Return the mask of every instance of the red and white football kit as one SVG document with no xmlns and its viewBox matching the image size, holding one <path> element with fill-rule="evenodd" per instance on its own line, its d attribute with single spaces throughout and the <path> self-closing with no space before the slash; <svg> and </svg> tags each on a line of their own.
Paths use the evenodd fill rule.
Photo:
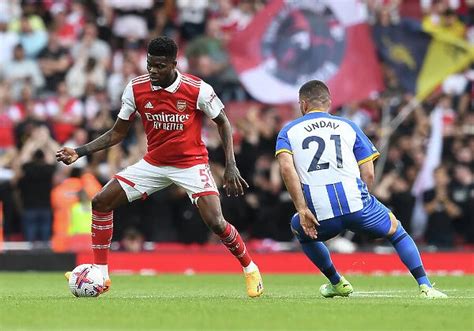
<svg viewBox="0 0 474 331">
<path fill-rule="evenodd" d="M 120 172 L 115 177 L 126 193 L 129 201 L 143 198 L 174 183 L 185 189 L 192 202 L 196 204 L 198 197 L 206 195 L 218 195 L 216 185 L 209 170 L 207 150 L 201 138 L 201 127 L 204 114 L 212 119 L 216 118 L 224 107 L 210 85 L 195 77 L 177 72 L 177 80 L 165 89 L 152 86 L 148 74 L 134 79 L 125 88 L 122 98 L 122 107 L 118 116 L 124 120 L 130 120 L 137 112 L 141 117 L 147 137 L 148 150 L 143 159 Z M 263 287 L 258 267 L 254 264 L 239 233 L 230 223 L 226 222 L 224 231 L 217 234 L 222 242 L 236 258 L 244 269 L 248 296 L 255 297 L 261 295 Z M 94 254 L 94 263 L 98 265 L 107 280 L 108 277 L 108 253 L 113 231 L 113 212 L 99 212 L 93 209 L 92 226 L 92 246 Z M 105 290 L 109 289 L 109 282 Z"/>
<path fill-rule="evenodd" d="M 210 85 L 196 77 L 178 72 L 174 83 L 166 88 L 157 87 L 152 85 L 148 74 L 132 79 L 126 87 L 122 97 L 122 106 L 118 116 L 121 120 L 131 120 L 138 113 L 141 117 L 147 138 L 148 145 L 147 152 L 142 160 L 118 173 L 115 177 L 125 191 L 130 202 L 139 198 L 143 198 L 174 183 L 185 189 L 191 200 L 195 203 L 200 196 L 218 193 L 215 183 L 209 170 L 207 149 L 201 138 L 203 114 L 212 119 L 218 116 L 224 106 Z"/>
</svg>

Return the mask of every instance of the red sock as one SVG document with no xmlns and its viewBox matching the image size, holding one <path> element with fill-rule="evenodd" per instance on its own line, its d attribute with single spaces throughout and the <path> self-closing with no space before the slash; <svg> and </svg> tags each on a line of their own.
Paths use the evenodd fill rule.
<svg viewBox="0 0 474 331">
<path fill-rule="evenodd" d="M 239 261 L 242 267 L 247 267 L 252 260 L 240 235 L 233 225 L 228 222 L 226 228 L 223 233 L 219 235 L 222 242 L 228 249 Z"/>
<path fill-rule="evenodd" d="M 112 237 L 113 231 L 113 212 L 100 212 L 93 210 L 92 213 L 92 246 L 94 257 L 94 264 L 107 264 L 108 258 L 108 254 Z"/>
</svg>

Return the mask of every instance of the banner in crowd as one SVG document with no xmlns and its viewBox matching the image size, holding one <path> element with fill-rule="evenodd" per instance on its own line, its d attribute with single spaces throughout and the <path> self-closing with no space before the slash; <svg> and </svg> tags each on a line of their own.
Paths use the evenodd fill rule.
<svg viewBox="0 0 474 331">
<path fill-rule="evenodd" d="M 357 0 L 332 1 L 327 0 L 273 0 L 257 14 L 245 30 L 235 34 L 229 44 L 229 51 L 232 63 L 237 71 L 241 81 L 249 93 L 258 101 L 274 104 L 298 101 L 298 91 L 302 84 L 311 79 L 318 79 L 327 83 L 331 91 L 334 106 L 367 98 L 372 93 L 382 89 L 383 85 L 380 67 L 376 55 L 369 28 L 367 24 L 365 7 Z"/>
<path fill-rule="evenodd" d="M 420 238 L 425 231 L 427 220 L 427 216 L 424 208 L 423 195 L 424 192 L 431 189 L 435 186 L 434 174 L 434 170 L 441 164 L 443 147 L 443 109 L 438 107 L 433 110 L 430 116 L 431 132 L 428 142 L 425 159 L 412 187 L 412 193 L 416 198 L 415 205 L 412 216 L 412 221 L 413 237 Z"/>
<path fill-rule="evenodd" d="M 403 20 L 400 24 L 387 26 L 377 25 L 373 27 L 374 40 L 380 55 L 383 59 L 395 72 L 400 82 L 401 86 L 415 94 L 419 100 L 423 100 L 448 76 L 465 68 L 474 60 L 473 49 L 465 41 L 447 34 L 441 34 L 431 35 L 422 31 L 418 22 L 407 20 Z"/>
</svg>

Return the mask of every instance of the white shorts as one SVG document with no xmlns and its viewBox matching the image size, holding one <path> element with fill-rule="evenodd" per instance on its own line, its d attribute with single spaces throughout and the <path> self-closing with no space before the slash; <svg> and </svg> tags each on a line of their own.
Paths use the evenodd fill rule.
<svg viewBox="0 0 474 331">
<path fill-rule="evenodd" d="M 170 166 L 154 166 L 142 159 L 138 162 L 126 168 L 114 176 L 118 181 L 126 194 L 129 202 L 139 199 L 145 199 L 153 193 L 165 188 L 174 183 L 186 190 L 187 194 L 194 204 L 200 196 L 211 195 L 219 195 L 215 182 L 213 178 L 208 164 L 201 164 L 188 168 L 178 168 Z"/>
</svg>

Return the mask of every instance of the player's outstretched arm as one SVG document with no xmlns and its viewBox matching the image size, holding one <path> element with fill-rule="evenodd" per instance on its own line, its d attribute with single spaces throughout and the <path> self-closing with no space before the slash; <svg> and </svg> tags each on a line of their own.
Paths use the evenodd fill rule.
<svg viewBox="0 0 474 331">
<path fill-rule="evenodd" d="M 99 137 L 85 145 L 74 148 L 64 147 L 56 152 L 56 158 L 58 162 L 62 162 L 68 165 L 73 163 L 82 156 L 96 152 L 110 147 L 120 142 L 125 138 L 128 131 L 131 125 L 131 121 L 126 121 L 118 118 L 112 128 Z"/>
<path fill-rule="evenodd" d="M 229 121 L 224 111 L 221 111 L 219 115 L 212 120 L 217 124 L 224 150 L 226 159 L 226 162 L 224 176 L 224 183 L 223 187 L 225 188 L 227 196 L 233 195 L 236 196 L 244 194 L 244 188 L 248 188 L 249 186 L 245 180 L 241 176 L 236 164 L 233 146 L 232 129 Z"/>
<path fill-rule="evenodd" d="M 316 239 L 317 235 L 316 225 L 320 225 L 319 224 L 315 216 L 308 207 L 301 188 L 301 184 L 296 170 L 294 165 L 293 156 L 285 151 L 277 155 L 278 163 L 279 161 L 280 171 L 286 187 L 291 197 L 300 218 L 300 223 L 305 233 L 311 238 Z"/>
</svg>

